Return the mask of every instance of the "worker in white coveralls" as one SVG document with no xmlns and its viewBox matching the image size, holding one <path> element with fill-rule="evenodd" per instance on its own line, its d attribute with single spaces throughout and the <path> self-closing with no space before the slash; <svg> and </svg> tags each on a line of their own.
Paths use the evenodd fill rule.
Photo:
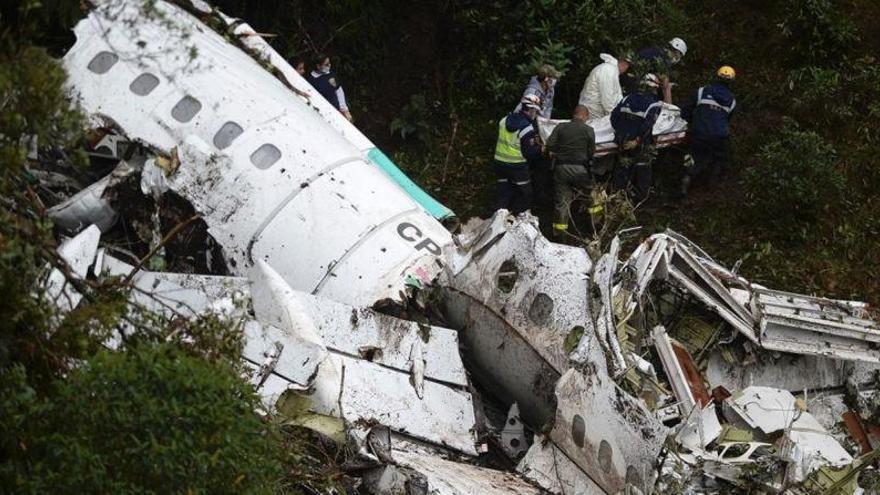
<svg viewBox="0 0 880 495">
<path fill-rule="evenodd" d="M 589 111 L 591 119 L 597 119 L 610 114 L 621 100 L 623 96 L 619 77 L 629 71 L 631 56 L 623 55 L 619 59 L 604 53 L 599 56 L 604 61 L 592 69 L 585 81 L 584 85 L 579 97 L 579 105 L 585 106 Z"/>
</svg>

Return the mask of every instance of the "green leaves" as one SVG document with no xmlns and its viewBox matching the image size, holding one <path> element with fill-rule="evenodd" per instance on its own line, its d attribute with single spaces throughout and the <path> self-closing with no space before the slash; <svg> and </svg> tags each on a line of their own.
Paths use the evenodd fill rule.
<svg viewBox="0 0 880 495">
<path fill-rule="evenodd" d="M 283 473 L 277 444 L 256 413 L 257 399 L 251 387 L 241 380 L 235 368 L 226 362 L 212 362 L 186 353 L 173 344 L 143 344 L 124 352 L 102 351 L 67 377 L 56 382 L 54 395 L 37 401 L 29 392 L 19 367 L 0 376 L 15 387 L 1 423 L 5 432 L 18 425 L 18 441 L 5 444 L 9 462 L 0 473 L 4 486 L 15 479 L 21 493 L 166 493 L 175 492 L 212 493 L 272 493 Z M 29 418 L 27 422 L 15 421 L 22 416 Z"/>
<path fill-rule="evenodd" d="M 814 64 L 826 64 L 832 66 L 840 63 L 859 41 L 859 35 L 855 23 L 841 12 L 842 2 L 831 0 L 788 0 L 784 19 L 779 25 L 782 31 L 792 42 L 791 48 L 793 53 L 801 59 Z"/>
<path fill-rule="evenodd" d="M 789 232 L 796 230 L 804 223 L 812 223 L 821 215 L 836 209 L 843 193 L 845 178 L 837 164 L 837 152 L 819 134 L 801 129 L 795 121 L 787 119 L 779 135 L 761 148 L 757 165 L 745 171 L 745 181 L 754 216 L 766 219 L 774 225 L 774 229 Z"/>
</svg>

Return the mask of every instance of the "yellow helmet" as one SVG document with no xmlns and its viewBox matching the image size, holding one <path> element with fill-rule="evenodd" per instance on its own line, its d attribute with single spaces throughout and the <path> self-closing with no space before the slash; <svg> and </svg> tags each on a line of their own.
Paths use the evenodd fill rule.
<svg viewBox="0 0 880 495">
<path fill-rule="evenodd" d="M 734 80 L 736 76 L 736 71 L 730 66 L 723 66 L 718 69 L 716 74 L 718 78 L 729 80 Z"/>
</svg>

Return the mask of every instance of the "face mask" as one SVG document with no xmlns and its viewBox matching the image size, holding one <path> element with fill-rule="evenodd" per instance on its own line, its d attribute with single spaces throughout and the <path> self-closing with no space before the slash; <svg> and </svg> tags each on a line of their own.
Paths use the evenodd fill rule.
<svg viewBox="0 0 880 495">
<path fill-rule="evenodd" d="M 321 74 L 326 74 L 330 73 L 331 69 L 331 66 L 329 65 L 325 66 L 318 67 Z"/>
</svg>

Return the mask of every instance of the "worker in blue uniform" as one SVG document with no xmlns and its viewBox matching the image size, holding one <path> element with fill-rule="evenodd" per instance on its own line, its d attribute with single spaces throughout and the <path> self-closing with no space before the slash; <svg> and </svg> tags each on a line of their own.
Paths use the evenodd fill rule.
<svg viewBox="0 0 880 495">
<path fill-rule="evenodd" d="M 354 120 L 353 119 L 347 104 L 344 90 L 336 74 L 332 71 L 332 67 L 330 59 L 327 55 L 320 54 L 314 58 L 314 69 L 311 71 L 306 79 L 318 92 L 350 121 Z"/>
<path fill-rule="evenodd" d="M 493 167 L 497 182 L 497 192 L 495 209 L 507 209 L 513 213 L 518 214 L 530 209 L 532 200 L 532 187 L 528 161 L 540 158 L 541 150 L 536 130 L 533 124 L 536 115 L 541 109 L 541 99 L 535 95 L 528 94 L 522 97 L 520 108 L 500 120 L 498 126 L 498 137 L 495 150 Z"/>
<path fill-rule="evenodd" d="M 671 77 L 672 67 L 680 62 L 686 54 L 688 49 L 686 42 L 682 38 L 675 37 L 664 47 L 655 46 L 644 48 L 637 53 L 632 72 L 634 79 L 630 79 L 629 88 L 633 93 L 637 82 L 647 74 L 652 73 L 658 77 L 658 95 L 667 103 L 672 103 L 672 86 Z"/>
<path fill-rule="evenodd" d="M 615 135 L 615 142 L 618 147 L 618 159 L 613 173 L 612 186 L 613 190 L 626 190 L 631 183 L 635 191 L 634 199 L 640 201 L 646 198 L 651 188 L 653 176 L 652 171 L 653 161 L 656 155 L 653 134 L 653 127 L 663 107 L 656 94 L 659 83 L 656 75 L 649 73 L 643 77 L 636 92 L 625 97 L 613 110 L 610 119 Z"/>
<path fill-rule="evenodd" d="M 685 196 L 694 180 L 704 174 L 708 174 L 709 183 L 715 183 L 722 172 L 726 171 L 729 155 L 730 119 L 736 108 L 736 100 L 730 87 L 736 76 L 734 68 L 724 65 L 716 71 L 716 76 L 711 84 L 699 88 L 690 100 L 683 107 L 682 115 L 689 123 L 691 145 L 692 165 L 686 168 L 681 183 L 680 195 Z"/>
</svg>

